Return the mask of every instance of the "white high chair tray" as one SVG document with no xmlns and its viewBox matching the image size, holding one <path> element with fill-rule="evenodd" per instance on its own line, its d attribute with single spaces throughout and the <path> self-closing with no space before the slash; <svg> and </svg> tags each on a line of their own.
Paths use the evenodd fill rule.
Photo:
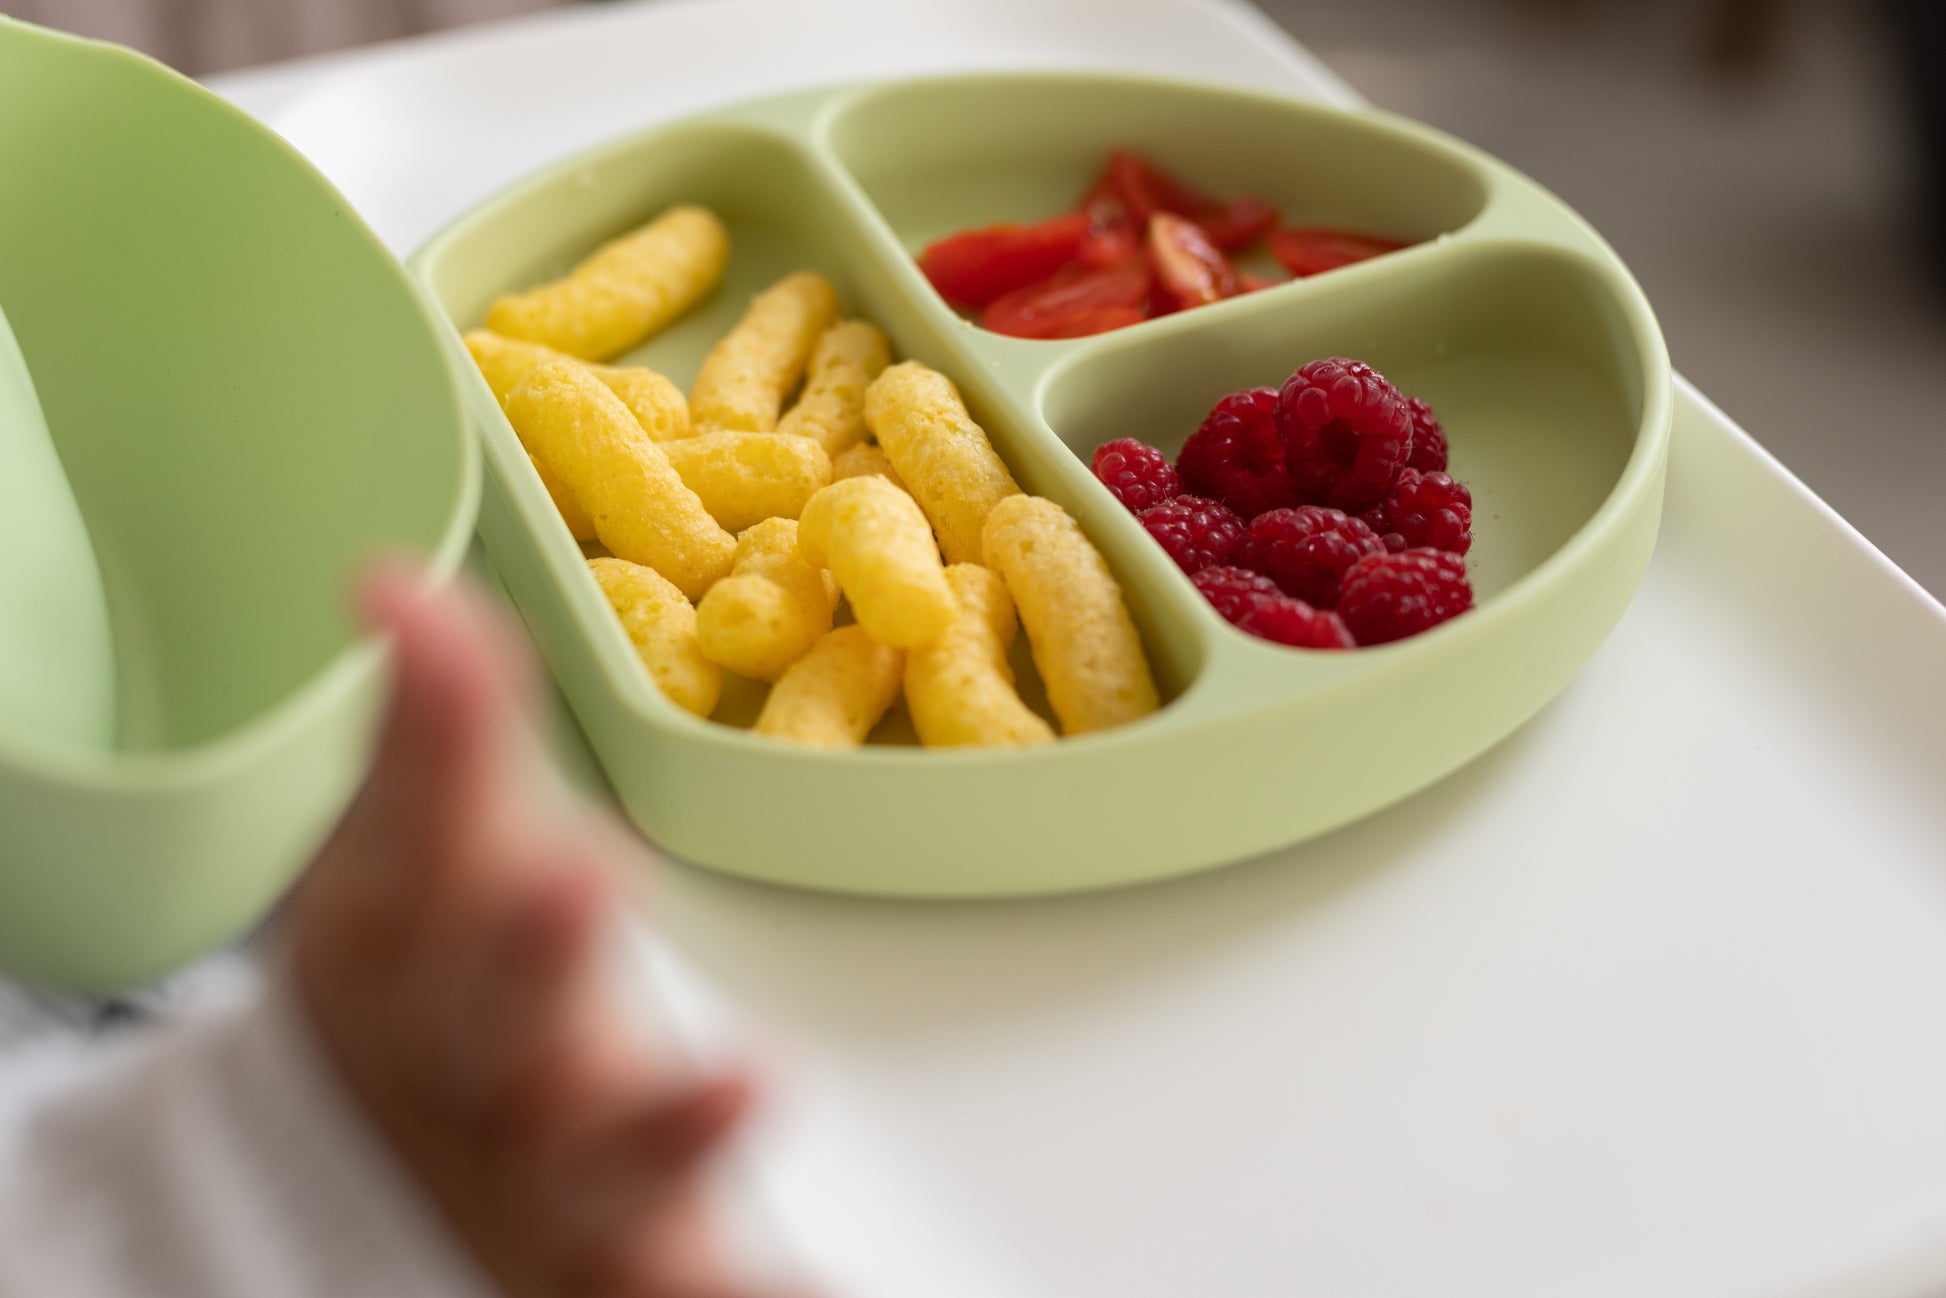
<svg viewBox="0 0 1946 1298">
<path fill-rule="evenodd" d="M 772 1226 L 825 1292 L 850 1298 L 1638 1298 L 1917 1298 L 1946 1292 L 1946 612 L 1688 386 L 1682 386 L 1660 550 L 1645 586 L 1609 644 L 1561 698 L 1514 738 L 1443 784 L 1365 823 L 1276 857 L 1165 886 L 1057 901 L 943 905 L 872 903 L 776 891 L 674 867 L 642 946 L 681 1025 L 702 1044 L 759 1042 L 775 1091 L 745 1168 Z M 656 120 L 797 85 L 980 67 L 1120 67 L 1238 81 L 1350 105 L 1357 97 L 1254 10 L 1226 0 L 694 0 L 591 8 L 218 80 L 318 160 L 402 256 L 451 215 L 535 165 Z"/>
</svg>

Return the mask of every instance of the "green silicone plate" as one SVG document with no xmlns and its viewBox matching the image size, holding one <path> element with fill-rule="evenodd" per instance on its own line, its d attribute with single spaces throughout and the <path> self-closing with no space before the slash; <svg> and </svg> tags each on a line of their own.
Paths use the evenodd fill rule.
<svg viewBox="0 0 1946 1298">
<path fill-rule="evenodd" d="M 339 814 L 362 768 L 380 682 L 378 645 L 362 641 L 347 615 L 347 580 L 359 562 L 385 549 L 431 553 L 441 573 L 460 563 L 477 513 L 478 462 L 439 321 L 397 264 L 325 181 L 274 134 L 191 82 L 131 52 L 0 20 L 0 297 L 33 377 L 51 441 L 86 526 L 36 528 L 32 544 L 85 547 L 92 538 L 113 648 L 113 734 L 104 715 L 91 743 L 63 742 L 0 711 L 0 971 L 52 983 L 107 988 L 156 973 L 211 948 L 261 917 Z M 80 638 L 66 657 L 30 653 L 45 628 L 16 623 L 6 606 L 0 661 L 40 692 L 105 695 L 106 647 Z M 62 561 L 84 606 L 94 566 L 75 553 Z M 54 510 L 56 483 L 35 497 Z"/>
<path fill-rule="evenodd" d="M 465 216 L 416 255 L 413 268 L 459 328 L 478 324 L 493 296 L 558 274 L 599 243 L 679 200 L 710 204 L 730 225 L 736 251 L 715 301 L 636 355 L 682 383 L 756 290 L 790 268 L 817 268 L 837 284 L 849 311 L 880 324 L 900 352 L 951 374 L 1025 489 L 1064 504 L 1102 549 L 1122 581 L 1167 697 L 1161 712 L 1127 728 L 1023 752 L 930 752 L 890 743 L 839 755 L 783 747 L 669 706 L 640 666 L 483 381 L 469 383 L 490 476 L 480 519 L 483 537 L 631 815 L 665 849 L 703 865 L 790 884 L 874 894 L 952 896 L 1030 894 L 1112 885 L 1210 867 L 1316 835 L 1394 802 L 1468 761 L 1521 724 L 1568 682 L 1618 620 L 1645 570 L 1658 524 L 1672 396 L 1666 352 L 1647 303 L 1612 251 L 1564 205 L 1493 159 L 1411 123 L 1213 87 L 1117 76 L 1007 74 L 829 90 L 748 104 L 636 136 L 555 166 Z M 1454 471 L 1474 489 L 1478 610 L 1407 643 L 1349 653 L 1307 653 L 1264 644 L 1228 627 L 1087 470 L 1094 445 L 1131 435 L 1175 449 L 1217 397 L 1329 354 L 1362 357 L 1435 406 L 1450 433 Z M 1349 225 L 1422 242 L 1403 253 L 1093 339 L 1051 344 L 996 337 L 958 317 L 915 270 L 912 251 L 941 233 L 999 219 L 1036 219 L 1068 207 L 1115 144 L 1138 147 L 1210 192 L 1261 194 L 1297 222 Z"/>
</svg>

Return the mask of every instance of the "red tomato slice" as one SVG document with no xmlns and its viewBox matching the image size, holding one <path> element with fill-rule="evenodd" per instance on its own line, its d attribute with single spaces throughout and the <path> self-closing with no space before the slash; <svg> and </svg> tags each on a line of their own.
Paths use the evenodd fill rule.
<svg viewBox="0 0 1946 1298">
<path fill-rule="evenodd" d="M 1224 204 L 1183 184 L 1160 170 L 1142 156 L 1131 151 L 1118 149 L 1110 152 L 1106 181 L 1123 203 L 1138 227 L 1146 228 L 1151 217 L 1158 212 L 1169 212 L 1193 218 L 1211 217 L 1223 211 Z"/>
<path fill-rule="evenodd" d="M 942 296 L 956 304 L 981 307 L 1010 292 L 1043 281 L 1075 257 L 1092 224 L 1083 213 L 1071 213 L 1032 225 L 1006 223 L 955 234 L 929 245 L 918 257 L 919 266 Z"/>
<path fill-rule="evenodd" d="M 1273 230 L 1268 236 L 1269 248 L 1273 255 L 1293 276 L 1304 277 L 1352 264 L 1407 247 L 1407 243 L 1358 232 L 1318 227 Z"/>
<path fill-rule="evenodd" d="M 1244 273 L 1241 277 L 1240 293 L 1250 293 L 1277 286 L 1288 281 L 1284 280 L 1270 279 Z"/>
<path fill-rule="evenodd" d="M 1261 200 L 1249 197 L 1240 197 L 1226 204 L 1215 215 L 1195 217 L 1196 221 L 1218 248 L 1228 251 L 1244 248 L 1269 232 L 1277 223 L 1279 216 L 1277 210 Z"/>
<path fill-rule="evenodd" d="M 1148 229 L 1148 257 L 1159 291 L 1180 308 L 1202 305 L 1235 295 L 1242 285 L 1235 268 L 1198 225 L 1182 216 L 1160 211 L 1151 217 Z"/>
<path fill-rule="evenodd" d="M 1103 313 L 1117 309 L 1136 311 L 1137 316 L 1122 323 L 1135 323 L 1147 302 L 1150 286 L 1149 266 L 1139 259 L 1121 266 L 1093 269 L 1077 265 L 1068 266 L 1047 281 L 1020 289 L 991 303 L 982 314 L 981 323 L 987 329 L 1010 336 L 1041 339 L 1070 336 L 1062 332 L 1084 321 L 1095 322 L 1103 318 Z"/>
<path fill-rule="evenodd" d="M 1090 194 L 1090 199 L 1105 190 L 1116 196 L 1139 228 L 1146 228 L 1149 219 L 1157 212 L 1167 212 L 1190 218 L 1203 227 L 1217 247 L 1228 251 L 1244 247 L 1276 226 L 1278 211 L 1260 199 L 1244 197 L 1225 203 L 1181 183 L 1137 153 L 1117 149 L 1110 154 L 1108 170 Z"/>
<path fill-rule="evenodd" d="M 1090 231 L 1082 242 L 1076 258 L 1084 265 L 1100 268 L 1125 264 L 1135 259 L 1140 250 L 1140 234 L 1122 200 L 1117 196 L 1105 177 L 1092 188 L 1084 199 L 1082 209 L 1090 221 Z"/>
</svg>

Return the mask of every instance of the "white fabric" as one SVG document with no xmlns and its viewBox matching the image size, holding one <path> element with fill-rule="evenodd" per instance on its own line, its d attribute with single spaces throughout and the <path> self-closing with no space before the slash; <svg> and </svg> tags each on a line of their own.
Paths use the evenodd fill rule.
<svg viewBox="0 0 1946 1298">
<path fill-rule="evenodd" d="M 483 1298 L 491 1289 L 406 1181 L 320 1061 L 288 993 L 275 985 L 228 997 L 230 1003 L 154 1029 L 131 1029 L 88 1041 L 66 1032 L 0 1057 L 0 1298 L 334 1298 L 366 1294 L 437 1298 Z"/>
</svg>

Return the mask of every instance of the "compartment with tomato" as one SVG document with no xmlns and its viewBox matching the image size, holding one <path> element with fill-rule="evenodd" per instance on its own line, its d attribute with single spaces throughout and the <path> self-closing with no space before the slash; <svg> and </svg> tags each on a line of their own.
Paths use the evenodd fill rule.
<svg viewBox="0 0 1946 1298">
<path fill-rule="evenodd" d="M 1294 278 L 1308 277 L 1408 246 L 1407 242 L 1368 232 L 1317 226 L 1283 227 L 1277 207 L 1255 196 L 1219 199 L 1191 187 L 1132 150 L 1115 149 L 1075 210 L 1031 224 L 1005 222 L 967 230 L 930 242 L 917 257 L 921 270 L 944 298 L 994 332 L 1025 338 L 1056 339 L 1093 335 L 1274 285 L 1280 280 L 1250 273 L 1235 260 L 1263 244 L 1270 260 Z"/>
</svg>

